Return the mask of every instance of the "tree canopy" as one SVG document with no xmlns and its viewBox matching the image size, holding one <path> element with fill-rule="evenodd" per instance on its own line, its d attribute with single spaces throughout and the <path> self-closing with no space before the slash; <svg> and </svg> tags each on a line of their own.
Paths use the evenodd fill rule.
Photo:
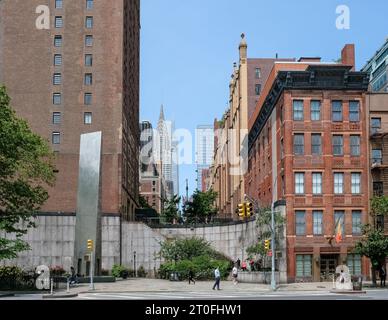
<svg viewBox="0 0 388 320">
<path fill-rule="evenodd" d="M 373 269 L 376 270 L 385 262 L 385 259 L 388 254 L 388 237 L 385 236 L 382 230 L 373 228 L 369 225 L 365 225 L 362 229 L 363 237 L 359 242 L 357 242 L 355 247 L 354 252 L 370 259 Z M 373 283 L 377 283 L 376 282 L 375 274 L 373 272 L 372 277 Z"/>
<path fill-rule="evenodd" d="M 178 207 L 181 197 L 177 196 L 179 195 L 174 195 L 171 199 L 167 200 L 168 199 L 164 199 L 165 206 L 162 215 L 166 223 L 172 223 L 179 218 L 179 214 Z"/>
<path fill-rule="evenodd" d="M 217 197 L 217 192 L 211 190 L 203 192 L 196 190 L 193 195 L 193 200 L 188 202 L 185 207 L 185 212 L 186 222 L 190 223 L 193 222 L 197 222 L 202 223 L 210 221 L 212 217 L 216 215 L 218 211 L 214 203 Z"/>
<path fill-rule="evenodd" d="M 0 236 L 0 259 L 16 258 L 18 252 L 29 249 L 28 244 L 20 238 L 27 233 L 28 229 L 35 226 L 33 218 L 36 213 L 48 198 L 48 193 L 45 188 L 54 183 L 54 175 L 53 154 L 45 140 L 31 131 L 26 121 L 18 118 L 10 106 L 10 99 L 4 86 L 0 86 L 0 233 L 5 232 L 8 236 Z"/>
</svg>

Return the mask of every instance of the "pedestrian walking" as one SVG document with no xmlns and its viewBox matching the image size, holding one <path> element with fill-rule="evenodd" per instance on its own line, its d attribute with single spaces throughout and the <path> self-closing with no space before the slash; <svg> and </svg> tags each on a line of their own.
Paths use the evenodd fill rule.
<svg viewBox="0 0 388 320">
<path fill-rule="evenodd" d="M 241 262 L 239 258 L 238 258 L 236 262 L 238 270 L 239 269 L 240 269 Z"/>
<path fill-rule="evenodd" d="M 212 289 L 215 290 L 216 286 L 218 291 L 219 289 L 220 291 L 220 272 L 218 267 L 217 267 L 214 272 L 215 280 L 215 282 Z"/>
<path fill-rule="evenodd" d="M 380 286 L 382 287 L 384 286 L 385 288 L 386 274 L 386 270 L 384 264 L 380 269 L 379 273 L 380 281 Z"/>
<path fill-rule="evenodd" d="M 236 266 L 237 265 L 235 265 L 232 270 L 233 283 L 236 285 L 238 282 L 237 277 L 238 279 L 238 270 Z"/>
<path fill-rule="evenodd" d="M 194 274 L 193 269 L 192 271 L 190 268 L 189 272 L 189 276 L 188 274 L 189 278 L 189 285 L 192 281 L 195 285 Z"/>
</svg>

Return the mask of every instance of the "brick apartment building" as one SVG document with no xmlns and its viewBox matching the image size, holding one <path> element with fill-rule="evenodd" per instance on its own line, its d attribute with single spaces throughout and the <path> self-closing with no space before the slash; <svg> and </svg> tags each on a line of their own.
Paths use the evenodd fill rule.
<svg viewBox="0 0 388 320">
<path fill-rule="evenodd" d="M 368 221 L 369 204 L 368 165 L 368 142 L 366 97 L 368 86 L 368 73 L 354 72 L 354 45 L 346 45 L 342 52 L 342 64 L 322 63 L 319 58 L 302 58 L 297 62 L 275 62 L 252 117 L 249 122 L 249 169 L 245 180 L 247 193 L 264 207 L 279 200 L 286 200 L 286 228 L 287 282 L 331 280 L 336 266 L 345 262 L 349 267 L 352 274 L 369 274 L 368 261 L 352 253 L 355 241 L 361 236 L 361 224 Z M 337 243 L 334 236 L 340 233 L 343 240 Z"/>
<path fill-rule="evenodd" d="M 52 0 L 48 1 L 32 0 L 1 0 L 0 5 L 0 83 L 5 84 L 12 99 L 12 104 L 18 115 L 26 119 L 33 130 L 48 140 L 56 154 L 57 180 L 54 188 L 50 189 L 50 198 L 42 209 L 45 214 L 58 213 L 75 214 L 77 202 L 77 189 L 80 134 L 102 130 L 102 160 L 101 213 L 111 215 L 121 214 L 127 220 L 133 219 L 138 200 L 139 184 L 139 60 L 140 0 L 85 1 L 73 0 Z M 38 6 L 43 4 L 48 6 L 50 20 L 49 29 L 39 30 L 36 26 L 36 19 L 43 13 L 35 13 Z"/>
</svg>

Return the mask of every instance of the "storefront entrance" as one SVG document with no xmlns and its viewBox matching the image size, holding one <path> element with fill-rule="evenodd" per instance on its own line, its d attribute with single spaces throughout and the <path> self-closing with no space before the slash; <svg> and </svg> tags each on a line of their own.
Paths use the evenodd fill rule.
<svg viewBox="0 0 388 320">
<path fill-rule="evenodd" d="M 321 255 L 320 258 L 320 280 L 321 282 L 328 281 L 332 281 L 333 279 L 333 275 L 338 264 L 338 259 L 339 255 L 337 254 L 327 254 L 325 255 Z"/>
</svg>

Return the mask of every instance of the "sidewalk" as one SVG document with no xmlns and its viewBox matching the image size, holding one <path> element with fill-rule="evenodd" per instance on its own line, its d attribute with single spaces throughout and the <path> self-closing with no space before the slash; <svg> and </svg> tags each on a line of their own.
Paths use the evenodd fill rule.
<svg viewBox="0 0 388 320">
<path fill-rule="evenodd" d="M 191 284 L 189 285 L 187 281 L 181 281 L 177 282 L 173 281 L 157 279 L 132 278 L 125 280 L 118 280 L 113 283 L 96 283 L 94 292 L 113 292 L 117 293 L 130 292 L 190 292 L 194 291 L 199 292 L 206 292 L 211 291 L 214 283 L 213 281 L 197 281 L 195 285 Z M 332 282 L 309 282 L 304 283 L 280 284 L 277 289 L 279 291 L 324 291 L 328 292 L 334 288 Z M 271 290 L 270 284 L 244 283 L 239 283 L 235 286 L 232 281 L 225 280 L 220 283 L 221 290 L 228 292 L 270 292 Z M 79 293 L 90 292 L 89 288 L 89 284 L 80 284 L 75 287 L 70 288 L 70 293 Z M 62 292 L 66 292 L 66 290 L 58 290 L 57 293 Z"/>
</svg>

